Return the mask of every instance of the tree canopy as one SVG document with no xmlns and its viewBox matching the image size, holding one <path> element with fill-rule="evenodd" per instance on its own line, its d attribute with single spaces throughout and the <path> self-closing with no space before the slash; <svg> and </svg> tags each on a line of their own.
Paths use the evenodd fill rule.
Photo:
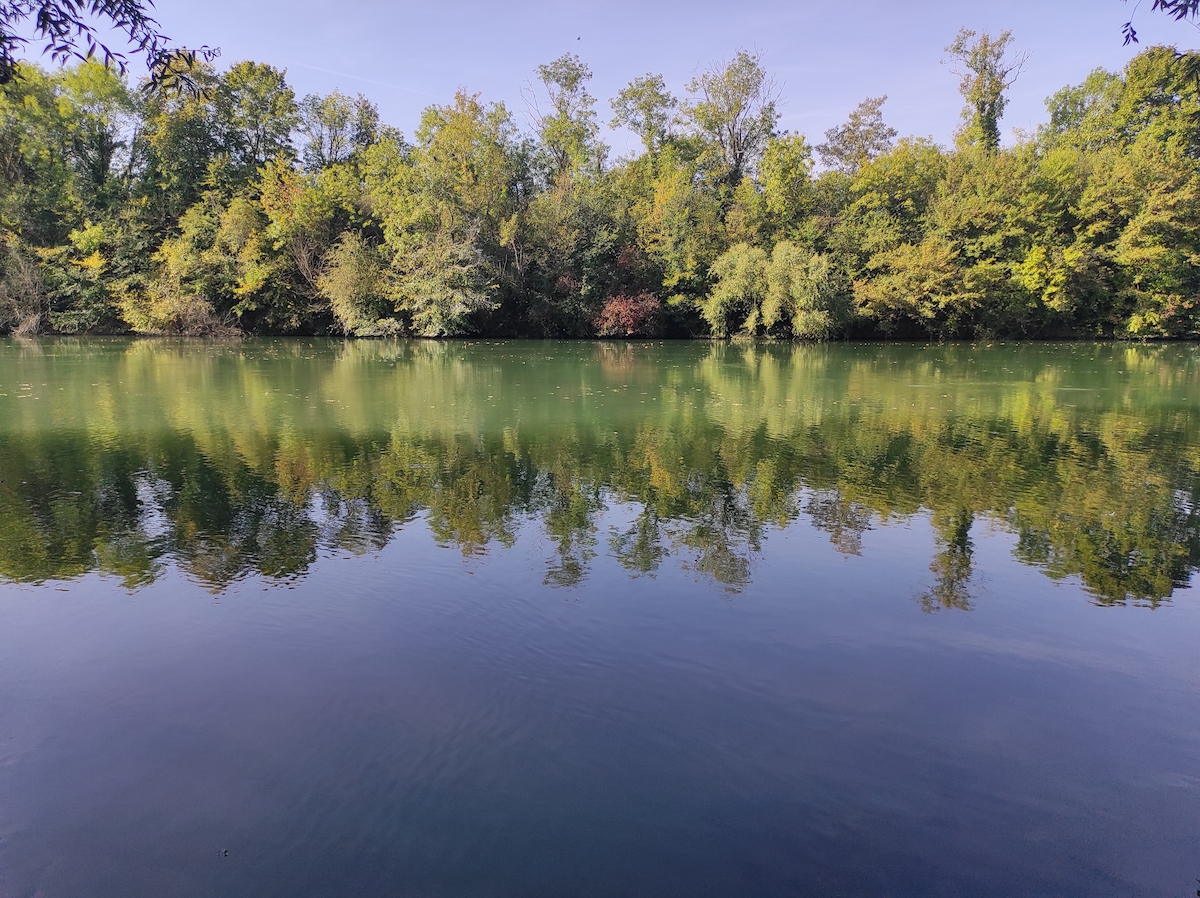
<svg viewBox="0 0 1200 898">
<path fill-rule="evenodd" d="M 1006 92 L 1024 60 L 1009 32 L 995 36 L 963 30 L 948 47 L 964 104 L 962 128 L 953 147 L 899 134 L 885 121 L 885 96 L 867 98 L 818 144 L 779 128 L 782 93 L 760 57 L 745 50 L 703 70 L 677 93 L 655 72 L 637 76 L 610 101 L 612 124 L 638 136 L 641 151 L 613 159 L 603 139 L 587 62 L 571 53 L 536 68 L 528 85 L 526 117 L 468 90 L 426 109 L 408 136 L 383 121 L 370 98 L 334 93 L 297 97 L 282 69 L 248 60 L 223 69 L 197 58 L 185 70 L 197 92 L 143 92 L 96 59 L 48 70 L 23 62 L 0 98 L 0 332 L 339 333 L 354 336 L 676 336 L 790 339 L 893 336 L 943 339 L 1011 336 L 1200 337 L 1200 85 L 1172 47 L 1147 47 L 1118 72 L 1098 70 L 1049 98 L 1045 123 L 1033 134 L 1001 139 Z"/>
<path fill-rule="evenodd" d="M 945 50 L 951 58 L 952 71 L 960 78 L 959 91 L 965 101 L 962 137 L 969 143 L 977 143 L 990 151 L 997 150 L 1000 140 L 1000 122 L 1007 104 L 1006 92 L 1020 74 L 1029 57 L 1029 52 L 1006 55 L 1014 36 L 1007 30 L 995 38 L 963 27 Z"/>
</svg>

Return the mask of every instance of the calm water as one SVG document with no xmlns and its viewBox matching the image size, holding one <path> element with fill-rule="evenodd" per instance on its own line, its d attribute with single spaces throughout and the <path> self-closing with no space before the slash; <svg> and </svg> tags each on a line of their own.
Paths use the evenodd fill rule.
<svg viewBox="0 0 1200 898">
<path fill-rule="evenodd" d="M 772 347 L 649 344 L 278 342 L 194 344 L 124 341 L 0 343 L 0 896 L 284 896 L 1193 895 L 1200 872 L 1200 593 L 1191 584 L 1200 556 L 1200 346 Z"/>
</svg>

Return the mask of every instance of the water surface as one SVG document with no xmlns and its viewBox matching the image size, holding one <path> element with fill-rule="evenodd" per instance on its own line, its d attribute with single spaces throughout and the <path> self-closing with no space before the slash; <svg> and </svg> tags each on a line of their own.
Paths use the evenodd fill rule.
<svg viewBox="0 0 1200 898">
<path fill-rule="evenodd" d="M 696 344 L 251 341 L 218 344 L 61 339 L 0 345 L 0 896 L 651 895 L 1190 895 L 1200 869 L 1200 597 L 1191 583 L 1200 558 L 1200 350 L 1192 346 L 1059 345 L 806 347 Z"/>
</svg>

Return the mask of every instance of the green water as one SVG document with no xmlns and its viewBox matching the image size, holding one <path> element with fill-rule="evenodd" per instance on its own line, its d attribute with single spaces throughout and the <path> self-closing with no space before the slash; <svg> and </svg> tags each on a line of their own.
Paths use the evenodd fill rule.
<svg viewBox="0 0 1200 898">
<path fill-rule="evenodd" d="M 0 342 L 0 717 L 9 733 L 0 757 L 0 895 L 741 894 L 1184 894 L 1200 871 L 1200 684 L 1194 659 L 1200 632 L 1200 598 L 1191 584 L 1200 554 L 1200 349 L 1190 345 L 1029 344 L 984 346 L 264 341 L 193 343 L 123 340 Z"/>
<path fill-rule="evenodd" d="M 735 589 L 748 582 L 769 532 L 801 517 L 829 533 L 832 550 L 859 555 L 864 529 L 930 512 L 944 552 L 934 559 L 933 603 L 967 606 L 970 530 L 998 524 L 1018 535 L 1017 558 L 1055 577 L 1078 576 L 1097 601 L 1162 601 L 1187 580 L 1200 559 L 1194 508 L 1200 465 L 1200 366 L 1195 348 L 1092 345 L 821 347 L 589 344 L 248 342 L 231 344 L 65 342 L 6 345 L 0 358 L 1 575 L 19 582 L 69 578 L 94 569 L 119 576 L 131 587 L 151 581 L 168 561 L 215 588 L 250 572 L 285 578 L 304 573 L 323 547 L 370 552 L 416 515 L 426 515 L 436 539 L 470 553 L 511 545 L 518 520 L 538 519 L 557 555 L 546 580 L 566 586 L 584 577 L 596 552 L 611 554 L 635 577 L 677 556 L 711 579 Z M 598 531 L 597 513 L 615 502 L 637 507 L 636 521 L 614 538 Z"/>
</svg>

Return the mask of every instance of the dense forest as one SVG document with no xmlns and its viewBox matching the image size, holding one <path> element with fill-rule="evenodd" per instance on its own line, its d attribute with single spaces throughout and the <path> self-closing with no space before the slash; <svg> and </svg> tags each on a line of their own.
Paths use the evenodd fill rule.
<svg viewBox="0 0 1200 898">
<path fill-rule="evenodd" d="M 885 97 L 867 98 L 819 143 L 778 128 L 781 92 L 758 56 L 745 51 L 700 73 L 677 98 L 657 74 L 636 78 L 611 101 L 611 126 L 638 134 L 642 152 L 614 159 L 601 137 L 602 116 L 585 62 L 570 54 L 536 69 L 521 115 L 463 89 L 450 104 L 429 106 L 411 137 L 383 123 L 370 100 L 338 93 L 297 97 L 279 68 L 242 61 L 221 72 L 201 58 L 190 61 L 189 90 L 146 90 L 93 60 L 50 71 L 23 62 L 0 91 L 0 333 L 280 334 L 553 336 L 874 337 L 1195 337 L 1200 335 L 1200 88 L 1191 57 L 1162 46 L 1143 50 L 1119 73 L 1099 70 L 1048 99 L 1048 122 L 1010 147 L 1000 143 L 1005 94 L 1023 63 L 1008 33 L 995 37 L 963 30 L 948 48 L 964 105 L 954 147 L 898 134 L 884 120 Z"/>
</svg>

